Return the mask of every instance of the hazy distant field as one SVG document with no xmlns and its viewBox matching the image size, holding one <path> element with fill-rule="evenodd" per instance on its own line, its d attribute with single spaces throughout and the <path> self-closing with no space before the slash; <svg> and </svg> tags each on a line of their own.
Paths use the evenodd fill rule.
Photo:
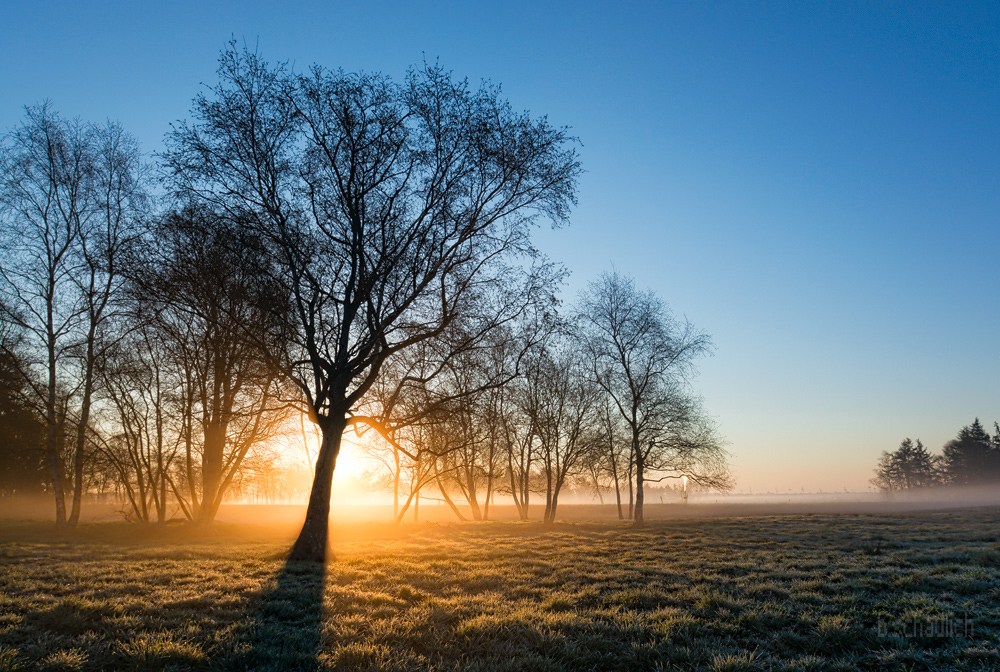
<svg viewBox="0 0 1000 672">
<path fill-rule="evenodd" d="M 689 518 L 652 521 L 646 530 L 633 531 L 616 521 L 562 524 L 546 530 L 536 523 L 492 523 L 334 526 L 335 557 L 323 574 L 311 566 L 286 566 L 281 557 L 295 531 L 293 527 L 222 525 L 212 538 L 196 538 L 180 525 L 158 533 L 119 523 L 91 523 L 68 536 L 56 537 L 47 524 L 0 522 L 0 670 L 26 669 L 230 670 L 245 669 L 395 669 L 546 670 L 619 669 L 1000 670 L 1000 508 L 934 513 Z"/>
<path fill-rule="evenodd" d="M 816 493 L 775 495 L 702 495 L 685 504 L 678 501 L 659 502 L 655 497 L 648 498 L 645 505 L 646 518 L 667 518 L 829 514 L 880 514 L 993 506 L 1000 507 L 1000 490 L 992 486 L 954 489 L 937 488 L 909 496 L 894 492 L 891 498 L 871 493 Z M 216 519 L 222 522 L 293 526 L 301 524 L 305 511 L 305 502 L 298 504 L 223 504 Z M 385 522 L 393 519 L 392 503 L 372 503 L 370 493 L 363 503 L 334 500 L 330 518 L 334 523 Z M 563 521 L 614 522 L 617 518 L 617 508 L 611 503 L 599 504 L 588 497 L 572 495 L 561 499 L 557 518 Z M 51 496 L 0 499 L 0 519 L 54 520 L 54 505 Z M 88 502 L 82 509 L 82 520 L 97 522 L 123 521 L 125 504 L 100 504 Z M 419 508 L 419 522 L 451 523 L 458 521 L 451 509 L 439 501 L 423 500 Z M 490 505 L 490 520 L 517 521 L 517 508 L 499 498 L 497 504 Z M 532 516 L 540 518 L 545 501 L 533 500 Z M 412 507 L 405 513 L 405 523 L 412 523 L 414 511 Z M 180 518 L 180 509 L 168 511 L 168 517 Z M 469 519 L 472 513 L 466 504 L 459 507 Z M 381 501 L 391 502 L 391 498 L 382 492 Z"/>
</svg>

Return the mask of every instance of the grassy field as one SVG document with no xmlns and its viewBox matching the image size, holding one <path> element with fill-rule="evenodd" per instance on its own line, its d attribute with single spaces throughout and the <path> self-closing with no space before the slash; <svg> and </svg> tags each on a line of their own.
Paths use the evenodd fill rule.
<svg viewBox="0 0 1000 672">
<path fill-rule="evenodd" d="M 62 537 L 42 523 L 0 523 L 0 670 L 359 670 L 372 669 L 563 670 L 692 669 L 719 670 L 1000 670 L 1000 508 L 934 513 L 696 518 L 651 521 L 647 529 L 634 531 L 616 522 L 570 523 L 546 529 L 535 523 L 420 524 L 396 528 L 374 524 L 334 527 L 336 557 L 324 569 L 282 561 L 293 529 L 223 525 L 206 539 L 176 525 L 158 532 L 120 523 L 93 523 Z"/>
</svg>

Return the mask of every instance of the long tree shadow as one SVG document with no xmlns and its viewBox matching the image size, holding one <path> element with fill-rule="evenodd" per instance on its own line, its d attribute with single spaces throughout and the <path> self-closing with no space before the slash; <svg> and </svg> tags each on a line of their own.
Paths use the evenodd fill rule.
<svg viewBox="0 0 1000 672">
<path fill-rule="evenodd" d="M 226 653 L 213 668 L 236 671 L 288 671 L 311 672 L 318 669 L 318 657 L 321 646 L 323 618 L 323 601 L 326 573 L 326 563 L 287 561 L 272 586 L 262 593 L 251 618 L 237 629 L 232 646 L 226 648 Z"/>
</svg>

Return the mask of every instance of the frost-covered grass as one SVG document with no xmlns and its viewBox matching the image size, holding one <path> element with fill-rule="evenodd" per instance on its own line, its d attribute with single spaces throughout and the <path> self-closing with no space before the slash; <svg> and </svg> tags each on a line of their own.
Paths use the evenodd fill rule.
<svg viewBox="0 0 1000 672">
<path fill-rule="evenodd" d="M 396 529 L 374 525 L 335 530 L 336 557 L 325 569 L 282 562 L 287 537 L 256 538 L 228 527 L 207 540 L 182 529 L 142 532 L 125 524 L 90 524 L 67 536 L 57 536 L 44 524 L 0 524 L 0 670 L 466 669 L 470 670 L 687 669 L 722 670 L 1000 670 L 1000 509 L 980 509 L 956 512 L 867 516 L 800 516 L 662 520 L 637 531 L 612 523 L 572 523 L 546 529 L 535 523 L 420 525 Z"/>
</svg>

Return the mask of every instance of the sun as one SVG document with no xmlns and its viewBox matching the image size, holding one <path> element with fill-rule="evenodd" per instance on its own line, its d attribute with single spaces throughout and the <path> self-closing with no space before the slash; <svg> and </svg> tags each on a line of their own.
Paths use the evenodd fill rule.
<svg viewBox="0 0 1000 672">
<path fill-rule="evenodd" d="M 374 444 L 380 441 L 378 434 L 374 430 L 363 431 L 360 435 L 350 428 L 342 437 L 341 447 L 334 470 L 332 486 L 332 500 L 339 505 L 347 503 L 371 503 L 381 497 L 381 491 L 373 481 L 373 474 L 378 471 L 379 461 L 373 449 Z M 285 471 L 289 482 L 295 483 L 296 501 L 301 498 L 303 504 L 307 500 L 311 486 L 322 436 L 318 426 L 305 414 L 296 414 L 288 419 L 279 436 L 269 444 L 275 459 L 274 468 Z"/>
<path fill-rule="evenodd" d="M 354 485 L 366 479 L 369 472 L 376 466 L 368 448 L 373 439 L 374 431 L 364 432 L 359 436 L 353 429 L 349 429 L 343 436 L 334 472 L 334 483 L 344 485 L 349 483 Z M 298 444 L 291 449 L 298 451 L 298 460 L 307 462 L 310 469 L 314 467 L 321 439 L 320 429 L 303 413 L 295 422 L 297 429 L 290 443 Z"/>
<path fill-rule="evenodd" d="M 334 483 L 350 481 L 365 480 L 374 466 L 372 457 L 365 453 L 364 446 L 367 442 L 367 437 L 359 438 L 345 434 L 341 444 L 341 449 L 337 459 L 334 474 Z"/>
</svg>

